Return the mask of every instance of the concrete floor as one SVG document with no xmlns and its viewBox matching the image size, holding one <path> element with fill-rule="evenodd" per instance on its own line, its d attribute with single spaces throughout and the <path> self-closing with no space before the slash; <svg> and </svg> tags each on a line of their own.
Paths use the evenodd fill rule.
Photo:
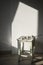
<svg viewBox="0 0 43 65">
<path fill-rule="evenodd" d="M 33 58 L 33 63 L 31 64 L 31 57 L 30 56 L 25 58 L 25 57 L 22 58 L 21 56 L 21 60 L 18 64 L 18 55 L 6 55 L 0 56 L 0 65 L 39 65 L 43 65 L 43 54 L 41 55 L 36 55 L 34 59 Z"/>
</svg>

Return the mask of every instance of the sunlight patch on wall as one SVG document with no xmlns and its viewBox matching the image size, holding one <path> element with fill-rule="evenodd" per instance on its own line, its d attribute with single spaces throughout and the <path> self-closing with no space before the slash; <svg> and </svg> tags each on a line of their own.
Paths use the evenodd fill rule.
<svg viewBox="0 0 43 65">
<path fill-rule="evenodd" d="M 38 10 L 35 9 L 21 2 L 19 2 L 18 8 L 15 16 L 12 24 L 12 46 L 17 48 L 17 38 L 19 38 L 21 36 L 25 36 L 25 35 L 29 36 L 32 35 L 36 36 L 37 35 L 38 23 Z"/>
</svg>

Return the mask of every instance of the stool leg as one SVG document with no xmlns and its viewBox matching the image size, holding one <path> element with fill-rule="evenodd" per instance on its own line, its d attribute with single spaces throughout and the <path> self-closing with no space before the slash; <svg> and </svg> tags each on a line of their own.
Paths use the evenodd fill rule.
<svg viewBox="0 0 43 65">
<path fill-rule="evenodd" d="M 18 58 L 18 62 L 20 62 L 21 50 L 21 45 L 19 39 L 18 42 L 18 53 L 19 57 Z"/>
<path fill-rule="evenodd" d="M 24 42 L 21 44 L 23 44 L 22 47 L 22 53 L 24 50 Z"/>
</svg>

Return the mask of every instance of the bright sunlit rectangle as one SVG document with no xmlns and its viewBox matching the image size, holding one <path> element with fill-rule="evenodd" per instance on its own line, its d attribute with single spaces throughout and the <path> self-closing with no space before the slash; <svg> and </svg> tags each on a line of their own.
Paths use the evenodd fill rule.
<svg viewBox="0 0 43 65">
<path fill-rule="evenodd" d="M 29 36 L 32 35 L 36 36 L 37 35 L 38 23 L 38 10 L 35 9 L 21 2 L 19 2 L 19 3 L 16 14 L 13 21 L 12 26 L 12 46 L 17 48 L 17 38 L 19 38 L 21 36 L 25 36 L 25 35 Z"/>
</svg>

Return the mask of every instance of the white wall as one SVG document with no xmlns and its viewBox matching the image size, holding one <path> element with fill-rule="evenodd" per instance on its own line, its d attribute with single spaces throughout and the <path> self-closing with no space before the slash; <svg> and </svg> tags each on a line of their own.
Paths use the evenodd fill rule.
<svg viewBox="0 0 43 65">
<path fill-rule="evenodd" d="M 38 21 L 38 10 L 35 9 L 31 7 L 26 5 L 23 3 L 19 2 L 19 5 L 14 19 L 12 25 L 12 46 L 16 48 L 17 48 L 17 38 L 20 38 L 18 37 L 27 35 L 29 36 L 32 35 L 36 36 L 37 34 Z M 12 53 L 16 53 L 18 52 L 12 49 Z"/>
<path fill-rule="evenodd" d="M 21 4 L 19 3 L 19 6 L 18 6 L 18 1 L 15 0 L 12 0 L 12 1 L 6 1 L 6 0 L 3 1 L 1 0 L 0 2 L 0 8 L 1 8 L 0 15 L 1 18 L 0 18 L 0 50 L 4 51 L 3 50 L 7 50 L 8 51 L 8 50 L 11 50 L 11 43 L 12 43 L 13 48 L 14 52 L 16 52 L 17 53 L 17 40 L 16 40 L 19 36 L 21 36 L 21 35 L 31 35 L 34 32 L 35 35 L 37 34 L 35 32 L 37 32 L 36 29 L 37 29 L 37 27 L 36 27 L 38 25 L 38 35 L 41 34 L 41 37 L 39 37 L 37 40 L 39 40 L 40 42 L 38 42 L 38 44 L 36 44 L 36 51 L 38 51 L 38 52 L 43 52 L 43 7 L 42 6 L 43 6 L 43 4 L 40 2 L 38 3 L 37 0 L 33 2 L 33 0 L 32 1 L 23 1 L 29 5 L 30 5 L 30 6 L 25 5 L 24 3 L 22 3 Z M 11 33 L 14 33 L 12 34 L 12 42 L 11 42 Z M 37 22 L 36 23 L 37 19 L 38 19 L 38 24 L 36 24 Z M 11 30 L 11 24 L 12 24 L 12 30 Z M 36 13 L 39 11 L 39 14 Z M 17 9 L 17 12 L 16 12 L 16 9 Z M 16 12 L 16 15 L 15 15 L 15 12 Z M 38 15 L 38 18 L 37 18 L 37 15 Z M 32 6 L 31 8 L 30 6 Z M 17 7 L 19 8 L 17 9 Z M 34 9 L 35 7 L 36 9 Z M 12 21 L 14 22 L 12 23 Z M 35 10 L 38 9 L 38 10 Z M 14 21 L 13 18 L 14 18 Z M 31 24 L 31 23 L 33 23 Z M 30 33 L 30 32 L 32 32 Z M 32 8 L 33 7 L 33 8 Z M 24 23 L 24 24 L 23 23 Z M 14 42 L 13 42 L 14 41 Z M 15 48 L 14 48 L 15 47 Z"/>
</svg>

